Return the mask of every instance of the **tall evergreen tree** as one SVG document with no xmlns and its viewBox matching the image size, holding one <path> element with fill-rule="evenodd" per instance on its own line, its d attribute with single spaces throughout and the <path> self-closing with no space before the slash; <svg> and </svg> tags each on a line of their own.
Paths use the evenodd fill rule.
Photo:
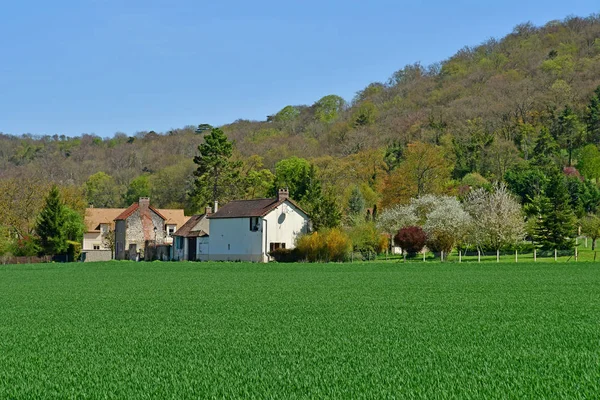
<svg viewBox="0 0 600 400">
<path fill-rule="evenodd" d="M 44 254 L 51 255 L 60 255 L 65 253 L 68 247 L 67 240 L 67 235 L 65 229 L 66 216 L 65 207 L 60 197 L 60 193 L 56 185 L 53 186 L 45 200 L 45 204 L 37 219 L 36 232 L 39 237 L 41 250 Z"/>
<path fill-rule="evenodd" d="M 550 132 L 546 127 L 542 127 L 536 142 L 531 160 L 531 164 L 544 169 L 548 169 L 554 167 L 554 158 L 557 154 L 558 146 L 555 140 L 550 133 Z"/>
<path fill-rule="evenodd" d="M 348 201 L 348 211 L 347 209 L 349 215 L 360 215 L 364 212 L 365 206 L 365 200 L 358 186 L 355 186 L 352 191 L 350 197 Z"/>
<path fill-rule="evenodd" d="M 190 194 L 197 208 L 199 209 L 216 201 L 222 202 L 235 197 L 243 185 L 240 184 L 240 176 L 241 162 L 231 160 L 233 152 L 233 142 L 228 139 L 221 129 L 217 128 L 213 128 L 208 134 L 204 136 L 204 143 L 198 145 L 199 155 L 194 158 L 194 163 L 198 165 L 197 170 L 193 173 L 196 177 L 193 190 Z"/>
<path fill-rule="evenodd" d="M 547 250 L 557 249 L 562 250 L 572 249 L 574 245 L 574 240 L 576 219 L 570 204 L 570 197 L 567 187 L 565 177 L 561 174 L 557 172 L 552 174 L 546 188 L 546 192 L 537 197 L 534 201 L 534 206 L 536 207 L 537 215 L 534 238 L 540 247 Z"/>
<path fill-rule="evenodd" d="M 585 140 L 586 136 L 586 132 L 585 128 L 577 116 L 570 107 L 565 107 L 564 111 L 561 113 L 556 122 L 554 130 L 554 136 L 560 145 L 568 151 L 568 165 L 572 167 L 572 156 L 573 150 L 581 145 Z"/>
<path fill-rule="evenodd" d="M 586 126 L 589 138 L 592 142 L 596 144 L 600 144 L 600 85 L 594 92 L 589 104 L 586 110 Z"/>
</svg>

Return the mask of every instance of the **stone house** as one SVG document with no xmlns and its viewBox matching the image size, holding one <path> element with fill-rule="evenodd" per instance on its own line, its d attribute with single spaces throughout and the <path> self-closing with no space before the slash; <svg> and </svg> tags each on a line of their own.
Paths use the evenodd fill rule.
<svg viewBox="0 0 600 400">
<path fill-rule="evenodd" d="M 127 259 L 135 259 L 137 255 L 145 248 L 147 242 L 160 245 L 171 244 L 173 240 L 172 236 L 177 230 L 177 229 L 185 224 L 189 218 L 185 216 L 183 210 L 170 210 L 156 209 L 150 205 L 150 199 L 146 197 L 141 197 L 138 202 L 133 204 L 114 218 L 115 226 L 115 258 L 120 260 Z"/>
</svg>

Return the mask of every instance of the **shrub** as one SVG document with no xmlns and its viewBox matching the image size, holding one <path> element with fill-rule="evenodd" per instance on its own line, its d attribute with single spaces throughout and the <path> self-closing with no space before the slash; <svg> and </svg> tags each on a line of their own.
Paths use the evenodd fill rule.
<svg viewBox="0 0 600 400">
<path fill-rule="evenodd" d="M 399 245 L 409 256 L 413 256 L 422 250 L 425 245 L 427 241 L 427 235 L 421 227 L 415 226 L 411 226 L 400 229 L 394 238 L 395 243 Z"/>
<path fill-rule="evenodd" d="M 22 238 L 18 239 L 14 242 L 12 247 L 11 252 L 14 256 L 37 256 L 41 249 L 38 243 L 38 238 L 31 236 L 25 236 Z"/>
<path fill-rule="evenodd" d="M 269 254 L 275 261 L 280 262 L 297 262 L 301 260 L 302 256 L 297 248 L 289 249 L 280 248 L 272 251 Z"/>
<path fill-rule="evenodd" d="M 297 246 L 298 251 L 301 257 L 311 262 L 320 261 L 343 261 L 347 259 L 352 247 L 352 243 L 350 239 L 344 232 L 337 228 L 333 228 L 302 236 L 298 239 Z"/>
<path fill-rule="evenodd" d="M 80 242 L 74 241 L 67 241 L 68 246 L 67 253 L 68 257 L 68 261 L 78 261 L 81 255 L 82 246 Z"/>
</svg>

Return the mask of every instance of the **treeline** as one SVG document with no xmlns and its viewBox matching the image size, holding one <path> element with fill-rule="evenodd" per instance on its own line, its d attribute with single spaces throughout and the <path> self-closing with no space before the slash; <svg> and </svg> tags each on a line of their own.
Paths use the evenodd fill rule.
<svg viewBox="0 0 600 400">
<path fill-rule="evenodd" d="M 475 47 L 465 47 L 448 60 L 429 66 L 409 65 L 392 74 L 388 81 L 371 83 L 348 102 L 336 95 L 327 95 L 311 105 L 287 106 L 260 121 L 239 120 L 221 127 L 227 139 L 233 141 L 229 162 L 238 164 L 236 188 L 221 199 L 269 196 L 279 184 L 295 185 L 282 176 L 296 163 L 310 182 L 318 182 L 319 199 L 326 199 L 329 212 L 334 204 L 341 224 L 347 224 L 352 206 L 359 196 L 366 209 L 387 209 L 427 194 L 465 197 L 471 188 L 488 187 L 494 182 L 503 181 L 518 198 L 528 215 L 534 215 L 534 208 L 544 207 L 544 196 L 549 198 L 554 184 L 566 188 L 569 209 L 578 218 L 597 211 L 600 170 L 600 89 L 600 15 L 572 17 L 538 27 L 523 23 L 502 39 L 491 39 Z M 0 211 L 22 225 L 18 231 L 32 231 L 32 221 L 51 182 L 68 194 L 64 201 L 104 207 L 125 207 L 142 195 L 151 197 L 154 206 L 184 208 L 189 213 L 200 211 L 208 200 L 196 183 L 199 164 L 193 162 L 212 127 L 203 124 L 161 133 L 146 130 L 131 136 L 119 133 L 108 139 L 89 134 L 74 138 L 62 136 L 0 135 L 0 186 L 17 189 L 9 196 L 0 194 Z M 16 212 L 15 202 L 29 204 L 27 209 Z M 305 200 L 312 210 L 324 202 Z"/>
</svg>

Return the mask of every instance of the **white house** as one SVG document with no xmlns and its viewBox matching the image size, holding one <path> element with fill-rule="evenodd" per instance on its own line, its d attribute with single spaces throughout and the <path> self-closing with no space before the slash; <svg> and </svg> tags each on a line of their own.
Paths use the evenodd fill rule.
<svg viewBox="0 0 600 400">
<path fill-rule="evenodd" d="M 232 201 L 208 216 L 210 228 L 210 236 L 208 242 L 206 260 L 219 260 L 265 262 L 269 261 L 269 252 L 278 248 L 284 248 L 289 249 L 294 247 L 297 237 L 302 234 L 308 232 L 309 216 L 294 201 L 290 199 L 288 190 L 280 189 L 277 198 L 249 200 Z"/>
</svg>

